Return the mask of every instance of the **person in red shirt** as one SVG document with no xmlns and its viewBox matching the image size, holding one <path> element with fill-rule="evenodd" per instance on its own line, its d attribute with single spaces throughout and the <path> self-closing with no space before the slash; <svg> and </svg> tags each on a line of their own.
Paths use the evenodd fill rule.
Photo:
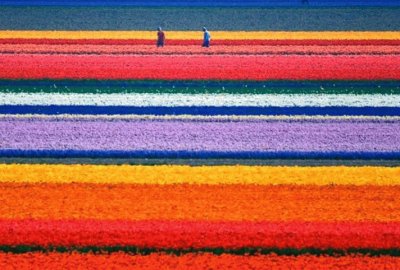
<svg viewBox="0 0 400 270">
<path fill-rule="evenodd" d="M 164 47 L 165 41 L 165 33 L 163 32 L 161 27 L 158 27 L 157 40 L 157 47 Z"/>
</svg>

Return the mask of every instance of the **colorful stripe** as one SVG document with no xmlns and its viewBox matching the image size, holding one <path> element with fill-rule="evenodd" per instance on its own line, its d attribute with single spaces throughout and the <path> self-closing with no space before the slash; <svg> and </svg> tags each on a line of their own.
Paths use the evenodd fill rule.
<svg viewBox="0 0 400 270">
<path fill-rule="evenodd" d="M 209 79 L 250 80 L 308 80 L 333 80 L 337 79 L 348 80 L 361 80 L 365 79 L 378 80 L 400 79 L 400 69 L 398 64 L 400 56 L 361 56 L 357 57 L 341 56 L 334 57 L 324 56 L 195 56 L 188 57 L 182 56 L 93 56 L 87 55 L 83 56 L 63 55 L 59 56 L 47 55 L 9 55 L 1 54 L 0 59 L 0 78 L 7 79 L 122 79 L 149 79 L 172 80 L 181 79 L 194 80 Z"/>
<path fill-rule="evenodd" d="M 234 46 L 311 46 L 398 46 L 400 43 L 400 39 L 340 39 L 336 40 L 322 39 L 260 39 L 246 39 L 224 40 L 226 39 L 216 40 L 213 39 L 212 44 L 217 46 L 228 46 L 232 48 Z M 24 44 L 35 45 L 110 45 L 114 46 L 127 45 L 135 46 L 152 45 L 152 49 L 154 49 L 154 39 L 73 39 L 59 38 L 55 39 L 43 38 L 0 38 L 0 44 L 9 44 L 20 45 Z M 200 46 L 201 42 L 200 37 L 196 39 L 184 39 L 186 40 L 176 39 L 168 40 L 168 46 Z"/>
<path fill-rule="evenodd" d="M 295 95 L 277 95 L 237 94 L 233 95 L 225 94 L 199 94 L 195 95 L 185 94 L 72 94 L 60 94 L 56 93 L 48 94 L 41 93 L 35 94 L 28 94 L 0 93 L 0 105 L 34 105 L 47 106 L 51 105 L 64 106 L 78 105 L 83 106 L 122 106 L 145 107 L 178 107 L 209 106 L 213 107 L 224 106 L 230 107 L 247 106 L 268 107 L 272 106 L 281 107 L 307 107 L 305 106 L 320 107 L 338 106 L 349 107 L 400 107 L 400 95 L 356 95 L 348 94 L 342 95 L 338 94 L 334 95 Z"/>
<path fill-rule="evenodd" d="M 302 40 L 311 40 L 315 39 L 320 40 L 400 40 L 400 32 L 396 31 L 356 31 L 352 32 L 348 31 L 320 31 L 322 32 L 302 31 L 291 32 L 285 31 L 213 31 L 213 40 Z M 29 39 L 92 39 L 143 39 L 154 40 L 156 36 L 154 31 L 25 31 L 7 30 L 9 31 L 0 30 L 0 39 L 20 38 Z M 202 40 L 202 31 L 167 31 L 168 39 L 187 40 Z"/>
<path fill-rule="evenodd" d="M 9 246 L 29 245 L 46 247 L 50 246 L 73 247 L 98 246 L 102 247 L 117 246 L 151 247 L 157 249 L 174 249 L 178 250 L 191 249 L 220 248 L 227 249 L 258 248 L 267 248 L 283 249 L 287 248 L 300 249 L 314 248 L 319 249 L 336 249 L 341 250 L 362 248 L 367 249 L 398 249 L 400 242 L 400 228 L 399 223 L 355 222 L 247 222 L 217 222 L 147 221 L 143 222 L 121 221 L 93 221 L 81 220 L 75 221 L 0 220 L 0 240 L 2 245 Z M 13 238 L 16 233 L 19 238 Z M 385 234 L 380 233 L 385 230 Z"/>
<path fill-rule="evenodd" d="M 96 184 L 62 184 L 42 183 L 38 184 L 16 183 L 0 183 L 0 196 L 2 200 L 0 207 L 0 219 L 69 220 L 117 220 L 140 221 L 152 220 L 171 221 L 245 221 L 260 222 L 264 221 L 289 222 L 295 221 L 318 222 L 400 222 L 399 195 L 400 189 L 399 185 L 391 186 L 384 186 L 364 185 L 360 186 L 344 185 L 330 185 L 326 186 L 304 185 L 201 185 L 176 184 L 172 185 Z"/>
<path fill-rule="evenodd" d="M 394 153 L 400 150 L 399 126 L 397 122 L 385 123 L 363 121 L 351 122 L 325 121 L 320 123 L 295 121 L 291 122 L 269 121 L 229 122 L 213 122 L 149 121 L 99 121 L 95 120 L 80 122 L 71 120 L 49 121 L 36 119 L 32 121 L 17 118 L 0 119 L 0 133 L 2 144 L 1 152 L 6 153 L 12 150 L 26 150 L 33 154 L 35 150 L 62 151 L 68 150 L 83 151 L 121 151 L 157 152 L 182 151 L 183 157 L 185 152 L 213 152 L 232 153 L 242 153 L 246 156 L 252 153 L 266 153 L 295 152 L 303 153 L 312 152 L 342 152 L 352 154 L 359 152 L 373 152 Z M 308 141 L 311 135 L 313 142 Z M 241 136 L 246 133 L 246 137 Z"/>
<path fill-rule="evenodd" d="M 400 185 L 400 168 L 380 167 L 281 167 L 255 166 L 202 166 L 198 167 L 186 166 L 130 166 L 124 165 L 120 166 L 110 165 L 44 165 L 0 164 L 0 182 L 19 183 L 85 183 L 120 184 L 152 184 L 156 185 L 175 184 L 205 184 L 209 185 L 232 184 L 281 185 L 285 184 L 308 185 L 344 185 L 348 184 L 355 185 Z M 81 176 L 77 180 L 76 175 Z"/>
</svg>

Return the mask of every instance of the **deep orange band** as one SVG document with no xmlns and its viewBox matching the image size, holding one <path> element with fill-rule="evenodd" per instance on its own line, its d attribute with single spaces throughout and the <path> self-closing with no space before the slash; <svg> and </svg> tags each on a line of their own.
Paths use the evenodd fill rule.
<svg viewBox="0 0 400 270">
<path fill-rule="evenodd" d="M 307 186 L 285 185 L 272 186 L 246 185 L 190 185 L 186 184 L 168 185 L 134 185 L 70 184 L 21 184 L 1 183 L 0 188 L 0 219 L 44 219 L 53 220 L 66 219 L 136 220 L 237 221 L 372 221 L 400 221 L 400 186 Z"/>
</svg>

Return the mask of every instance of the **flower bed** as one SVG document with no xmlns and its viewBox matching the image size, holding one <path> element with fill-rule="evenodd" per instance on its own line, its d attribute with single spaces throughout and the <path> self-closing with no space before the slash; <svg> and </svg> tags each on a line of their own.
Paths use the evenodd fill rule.
<svg viewBox="0 0 400 270">
<path fill-rule="evenodd" d="M 218 121 L 188 121 L 134 120 L 130 121 L 118 120 L 112 121 L 98 120 L 76 121 L 72 119 L 65 120 L 23 119 L 11 118 L 0 119 L 0 135 L 3 150 L 28 150 L 33 154 L 35 150 L 53 150 L 62 151 L 71 150 L 93 152 L 93 157 L 99 151 L 138 151 L 143 153 L 162 152 L 185 156 L 187 152 L 195 154 L 208 153 L 235 153 L 241 153 L 245 156 L 260 153 L 278 154 L 282 152 L 305 153 L 322 152 L 329 156 L 329 153 L 342 152 L 357 155 L 358 152 L 393 153 L 400 151 L 400 135 L 398 122 L 361 120 L 353 122 L 345 121 L 259 121 L 222 122 Z"/>
<path fill-rule="evenodd" d="M 262 250 L 275 249 L 280 250 L 290 248 L 296 250 L 309 249 L 324 250 L 329 249 L 342 250 L 361 249 L 380 250 L 397 249 L 400 244 L 400 231 L 399 222 L 314 222 L 278 222 L 258 222 L 240 221 L 232 222 L 186 221 L 133 221 L 129 220 L 95 221 L 78 220 L 68 221 L 18 220 L 20 221 L 0 221 L 0 240 L 3 246 L 19 246 L 23 245 L 43 247 L 56 246 L 67 247 L 114 247 L 119 246 L 144 248 L 149 247 L 162 250 L 169 249 L 181 250 L 190 249 L 200 250 L 221 248 L 221 249 L 238 251 L 245 248 L 257 253 L 257 248 Z M 380 233 L 385 230 L 385 234 Z M 13 236 L 17 234 L 18 238 Z"/>
<path fill-rule="evenodd" d="M 370 95 L 338 94 L 329 95 L 321 94 L 294 94 L 290 95 L 280 94 L 194 94 L 149 94 L 145 93 L 99 94 L 53 93 L 49 94 L 43 93 L 0 93 L 0 105 L 18 105 L 41 106 L 120 106 L 143 107 L 356 107 L 396 107 L 400 106 L 400 95 L 382 95 L 377 93 Z"/>
<path fill-rule="evenodd" d="M 275 221 L 284 223 L 296 221 L 313 222 L 386 222 L 395 224 L 400 221 L 399 196 L 400 189 L 399 185 L 391 186 L 385 185 L 381 186 L 369 185 L 358 186 L 348 185 L 326 185 L 322 186 L 310 185 L 247 185 L 243 184 L 233 185 L 197 185 L 183 184 L 167 185 L 125 184 L 121 185 L 109 184 L 81 183 L 62 184 L 46 183 L 35 184 L 23 183 L 0 183 L 0 194 L 2 201 L 0 208 L 0 220 L 22 220 L 26 219 L 41 220 L 107 220 L 148 221 L 156 220 L 165 221 L 207 221 L 211 222 L 230 221 L 243 221 L 256 222 Z"/>
<path fill-rule="evenodd" d="M 174 184 L 205 184 L 209 185 L 230 184 L 281 185 L 285 184 L 296 185 L 327 185 L 331 184 L 344 185 L 348 184 L 355 185 L 396 185 L 400 184 L 399 174 L 400 168 L 384 167 L 354 167 L 332 166 L 321 167 L 259 166 L 186 166 L 182 165 L 140 166 L 118 165 L 86 165 L 82 164 L 68 165 L 57 164 L 53 165 L 47 164 L 0 164 L 0 182 L 23 183 L 72 183 L 77 182 L 81 183 L 116 184 L 155 184 L 159 185 Z M 76 175 L 82 176 L 76 179 Z"/>
<path fill-rule="evenodd" d="M 400 70 L 399 66 L 400 56 L 338 56 L 334 57 L 328 56 L 196 56 L 189 57 L 183 56 L 80 56 L 25 55 L 0 55 L 0 77 L 6 79 L 41 79 L 45 78 L 52 79 L 168 79 L 196 79 L 265 80 L 291 79 L 330 80 L 336 79 L 349 80 L 400 79 Z"/>
<path fill-rule="evenodd" d="M 213 32 L 212 48 L 200 48 L 201 32 L 167 32 L 167 47 L 155 48 L 153 31 L 0 31 L 0 267 L 91 268 L 109 268 L 206 269 L 312 268 L 349 269 L 398 268 L 400 252 L 400 94 L 400 56 L 398 32 Z"/>
</svg>

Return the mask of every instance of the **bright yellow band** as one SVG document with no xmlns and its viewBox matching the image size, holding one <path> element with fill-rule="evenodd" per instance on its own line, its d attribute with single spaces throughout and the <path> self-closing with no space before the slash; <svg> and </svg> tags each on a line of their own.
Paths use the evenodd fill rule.
<svg viewBox="0 0 400 270">
<path fill-rule="evenodd" d="M 311 39 L 320 40 L 400 40 L 400 32 L 396 31 L 366 32 L 337 31 L 337 32 L 330 31 L 318 32 L 302 32 L 266 31 L 211 31 L 212 39 L 221 40 L 307 40 Z M 12 38 L 25 39 L 155 39 L 157 36 L 155 31 L 9 31 L 0 31 L 0 39 L 8 39 Z M 202 31 L 166 31 L 166 38 L 169 39 L 185 40 L 202 39 L 203 35 Z"/>
<path fill-rule="evenodd" d="M 73 165 L 9 164 L 0 164 L 0 182 L 27 183 L 69 183 L 73 182 L 82 183 L 103 183 L 116 184 L 120 183 L 131 184 L 181 184 L 185 183 L 192 184 L 250 184 L 267 185 L 290 184 L 313 185 L 328 185 L 332 184 L 345 185 L 400 185 L 400 167 L 347 167 L 343 166 L 325 167 L 288 167 L 266 166 L 183 166 L 173 165 L 151 166 L 111 165 Z"/>
</svg>

